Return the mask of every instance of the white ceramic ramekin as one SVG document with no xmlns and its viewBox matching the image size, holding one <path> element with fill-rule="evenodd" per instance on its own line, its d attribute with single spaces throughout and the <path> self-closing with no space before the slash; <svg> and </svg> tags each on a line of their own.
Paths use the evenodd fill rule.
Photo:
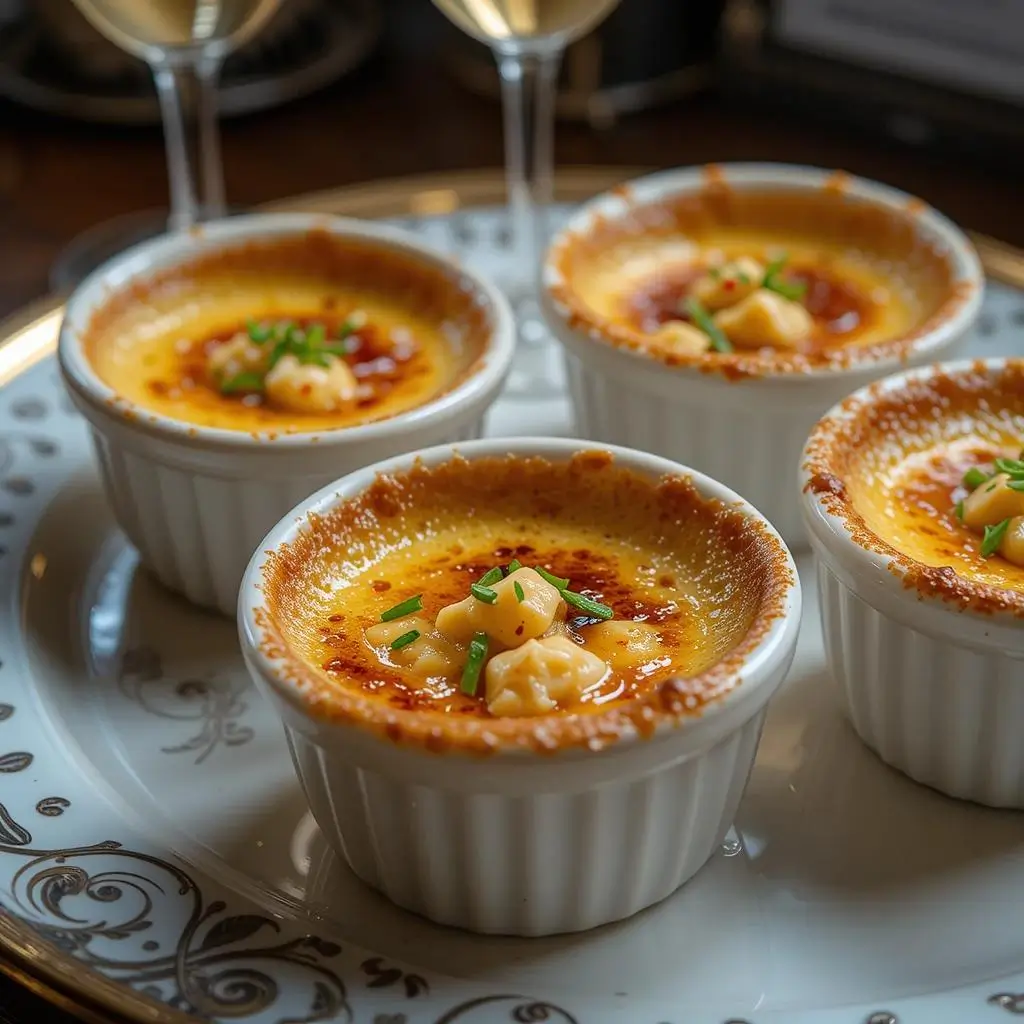
<svg viewBox="0 0 1024 1024">
<path fill-rule="evenodd" d="M 396 229 L 367 222 L 300 214 L 249 215 L 204 225 L 200 231 L 165 236 L 138 246 L 110 261 L 86 279 L 69 301 L 59 341 L 59 362 L 73 401 L 90 423 L 105 488 L 119 522 L 149 568 L 168 587 L 194 603 L 234 616 L 243 570 L 260 540 L 279 518 L 303 498 L 346 472 L 421 446 L 479 437 L 484 415 L 497 396 L 508 373 L 514 349 L 514 322 L 507 301 L 494 286 Z M 96 374 L 83 352 L 81 339 L 93 315 L 117 292 L 150 275 L 223 249 L 255 241 L 295 237 L 316 230 L 414 256 L 451 277 L 453 287 L 466 291 L 490 319 L 490 339 L 482 356 L 458 385 L 427 404 L 385 420 L 331 431 L 258 436 L 239 431 L 199 427 L 161 416 L 123 401 Z"/>
<path fill-rule="evenodd" d="M 415 459 L 406 456 L 350 475 L 302 504 L 273 530 L 251 562 L 239 596 L 239 625 L 242 650 L 253 678 L 280 711 L 296 768 L 316 819 L 328 839 L 360 878 L 401 906 L 439 922 L 485 933 L 541 935 L 584 930 L 631 915 L 673 893 L 709 859 L 730 826 L 754 759 L 768 701 L 785 676 L 793 658 L 800 617 L 800 587 L 792 557 L 769 528 L 776 549 L 773 603 L 756 618 L 734 669 L 735 686 L 698 713 L 680 711 L 646 738 L 631 734 L 603 747 L 578 746 L 543 752 L 499 743 L 486 755 L 401 745 L 362 726 L 318 717 L 312 692 L 288 675 L 288 654 L 268 623 L 261 582 L 267 553 L 295 538 L 307 513 L 322 513 L 365 490 L 377 474 L 409 469 Z M 449 460 L 455 451 L 468 459 L 510 454 L 566 461 L 587 446 L 570 439 L 501 439 L 431 449 L 418 456 L 427 467 Z M 605 446 L 620 465 L 652 478 L 690 471 L 651 455 Z M 762 518 L 730 490 L 698 474 L 691 474 L 700 494 L 735 504 L 746 517 Z M 537 720 L 515 719 L 531 730 Z M 397 727 L 409 712 L 395 711 Z"/>
<path fill-rule="evenodd" d="M 818 590 L 827 659 L 856 732 L 884 761 L 910 777 L 951 796 L 997 807 L 1024 808 L 1024 594 L 998 593 L 947 572 L 951 594 L 924 591 L 912 583 L 915 564 L 892 549 L 864 526 L 845 501 L 841 476 L 830 477 L 829 443 L 837 427 L 910 381 L 943 375 L 998 373 L 1005 360 L 963 361 L 901 373 L 856 393 L 825 416 L 809 439 L 802 466 L 803 512 L 817 559 Z M 828 482 L 815 487 L 811 479 Z"/>
<path fill-rule="evenodd" d="M 583 205 L 553 242 L 543 269 L 542 299 L 548 324 L 564 347 L 579 436 L 653 452 L 703 471 L 738 491 L 771 521 L 791 547 L 807 545 L 794 483 L 799 454 L 812 425 L 831 405 L 866 383 L 906 366 L 962 354 L 983 296 L 984 276 L 972 244 L 952 222 L 903 192 L 848 175 L 812 168 L 769 164 L 727 164 L 712 168 L 694 167 L 655 174 L 606 193 Z M 669 365 L 638 350 L 609 343 L 603 331 L 583 322 L 563 299 L 566 282 L 559 266 L 563 249 L 600 226 L 635 214 L 638 208 L 703 191 L 710 186 L 759 192 L 843 191 L 837 202 L 875 204 L 905 219 L 926 243 L 947 256 L 956 295 L 951 294 L 948 315 L 942 315 L 900 353 L 843 366 L 738 378 L 716 369 L 714 359 L 688 365 Z"/>
</svg>

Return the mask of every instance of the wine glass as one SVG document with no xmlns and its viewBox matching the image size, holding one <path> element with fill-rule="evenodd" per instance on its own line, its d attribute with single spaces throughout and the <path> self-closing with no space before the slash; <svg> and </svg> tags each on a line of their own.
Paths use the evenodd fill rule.
<svg viewBox="0 0 1024 1024">
<path fill-rule="evenodd" d="M 553 195 L 553 150 L 554 108 L 559 67 L 567 44 L 596 26 L 617 6 L 620 0 L 433 0 L 436 6 L 462 30 L 492 47 L 501 79 L 505 126 L 505 150 L 507 185 L 514 250 L 518 266 L 531 268 L 525 289 L 522 283 L 510 289 L 519 324 L 519 349 L 509 384 L 509 391 L 522 397 L 542 397 L 561 390 L 551 368 L 547 333 L 540 316 L 537 297 L 542 256 L 549 237 L 547 214 Z"/>
<path fill-rule="evenodd" d="M 226 209 L 217 117 L 217 82 L 224 58 L 258 31 L 278 8 L 281 0 L 71 0 L 91 24 L 120 48 L 146 61 L 153 73 L 164 126 L 170 193 L 170 213 L 166 227 L 172 231 L 186 230 L 199 222 L 225 215 Z M 94 263 L 92 249 L 115 249 L 123 225 L 100 225 L 101 231 L 73 247 L 74 263 Z M 134 216 L 129 220 L 136 237 L 149 233 L 148 220 Z"/>
</svg>

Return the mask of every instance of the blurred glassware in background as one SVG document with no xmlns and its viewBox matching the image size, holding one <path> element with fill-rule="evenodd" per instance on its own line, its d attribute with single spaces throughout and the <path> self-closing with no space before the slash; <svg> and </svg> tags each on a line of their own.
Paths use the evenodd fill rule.
<svg viewBox="0 0 1024 1024">
<path fill-rule="evenodd" d="M 529 291 L 510 294 L 519 320 L 520 340 L 516 363 L 507 388 L 522 397 L 543 397 L 561 388 L 555 354 L 537 306 L 537 280 L 543 250 L 548 237 L 547 211 L 552 201 L 554 161 L 553 144 L 556 90 L 560 61 L 567 45 L 600 23 L 617 5 L 620 0 L 434 0 L 435 5 L 459 28 L 492 48 L 501 80 L 505 123 L 505 157 L 511 224 L 518 265 L 535 267 L 538 273 L 528 275 Z"/>
<path fill-rule="evenodd" d="M 709 89 L 714 82 L 719 28 L 726 0 L 695 0 L 683 4 L 673 0 L 630 0 L 616 8 L 600 26 L 567 46 L 558 83 L 556 116 L 564 120 L 584 121 L 596 129 L 610 129 L 620 117 Z M 445 49 L 446 61 L 457 80 L 478 94 L 497 96 L 501 84 L 487 49 L 467 36 L 455 33 Z"/>
<path fill-rule="evenodd" d="M 232 16 L 224 0 L 164 0 L 137 5 L 118 0 L 76 0 L 82 13 L 65 0 L 39 0 L 17 12 L 10 0 L 0 35 L 0 93 L 32 107 L 72 117 L 115 123 L 149 123 L 165 115 L 171 195 L 171 226 L 224 214 L 223 175 L 219 153 L 217 114 L 242 114 L 294 99 L 326 84 L 363 62 L 379 38 L 382 20 L 378 0 L 287 0 L 243 0 Z M 50 282 L 55 291 L 67 291 L 99 264 L 127 247 L 169 229 L 167 212 L 148 210 L 102 222 L 74 239 L 51 267 Z M 160 79 L 168 77 L 152 64 L 154 42 L 143 37 L 127 47 L 110 20 L 120 7 L 138 8 L 151 29 L 174 33 L 177 21 L 178 40 L 155 47 L 200 62 L 198 76 L 187 75 L 181 96 L 169 96 Z M 226 82 L 218 74 L 226 59 Z M 175 99 L 169 121 L 167 103 Z"/>
</svg>

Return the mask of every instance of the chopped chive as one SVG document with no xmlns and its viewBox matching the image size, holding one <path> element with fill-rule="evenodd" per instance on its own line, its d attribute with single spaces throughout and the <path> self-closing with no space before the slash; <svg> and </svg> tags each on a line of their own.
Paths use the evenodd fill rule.
<svg viewBox="0 0 1024 1024">
<path fill-rule="evenodd" d="M 1024 479 L 1024 460 L 1013 460 L 1000 458 L 995 460 L 995 466 L 998 471 L 1006 474 L 1015 479 Z"/>
<path fill-rule="evenodd" d="M 994 554 L 999 547 L 1006 533 L 1010 523 L 1009 518 L 995 525 L 989 526 L 985 526 L 983 538 L 981 546 L 981 553 L 982 557 L 987 558 Z"/>
<path fill-rule="evenodd" d="M 221 381 L 219 388 L 222 393 L 229 394 L 243 392 L 255 392 L 262 391 L 264 386 L 264 378 L 259 374 L 251 372 L 242 372 L 231 378 Z"/>
<path fill-rule="evenodd" d="M 508 575 L 514 572 L 522 568 L 522 563 L 517 559 L 513 559 L 509 564 L 507 568 Z"/>
<path fill-rule="evenodd" d="M 1015 491 L 1024 492 L 1024 479 L 1020 480 L 1008 480 L 1007 487 Z"/>
<path fill-rule="evenodd" d="M 733 351 L 733 347 L 726 336 L 714 322 L 703 304 L 695 296 L 691 296 L 686 301 L 685 308 L 695 325 L 709 337 L 712 349 L 721 353 L 729 353 Z"/>
<path fill-rule="evenodd" d="M 476 583 L 482 587 L 489 587 L 503 578 L 503 571 L 500 566 L 495 566 L 482 576 Z"/>
<path fill-rule="evenodd" d="M 387 610 L 381 614 L 380 618 L 382 622 L 392 621 L 422 609 L 422 595 L 416 595 L 403 601 Z"/>
<path fill-rule="evenodd" d="M 566 602 L 584 612 L 591 617 L 602 619 L 610 619 L 614 617 L 613 609 L 605 605 L 584 596 L 568 590 L 563 590 L 562 595 Z"/>
<path fill-rule="evenodd" d="M 978 487 L 985 483 L 992 477 L 977 467 L 973 467 L 964 474 L 962 482 L 964 486 L 973 491 Z"/>
<path fill-rule="evenodd" d="M 273 369 L 284 355 L 288 353 L 288 342 L 284 339 L 279 339 L 275 344 L 268 361 L 268 369 Z"/>
<path fill-rule="evenodd" d="M 554 586 L 560 591 L 564 591 L 568 587 L 570 580 L 567 578 L 561 578 L 549 572 L 544 568 L 537 566 L 535 570 L 545 581 Z"/>
<path fill-rule="evenodd" d="M 772 278 L 778 275 L 784 268 L 788 260 L 788 253 L 783 253 L 769 264 L 766 269 L 762 283 L 762 287 L 767 287 L 767 282 Z"/>
<path fill-rule="evenodd" d="M 344 341 L 356 331 L 356 325 L 350 320 L 345 320 L 339 327 L 337 335 L 338 340 Z"/>
<path fill-rule="evenodd" d="M 513 587 L 516 598 L 519 603 L 522 603 L 525 599 L 525 594 L 522 586 L 518 580 L 514 580 L 513 583 Z"/>
<path fill-rule="evenodd" d="M 785 298 L 796 301 L 802 298 L 806 292 L 807 286 L 805 282 L 788 282 L 781 280 L 779 276 L 788 261 L 788 254 L 783 254 L 767 267 L 761 283 L 761 287 L 775 292 Z"/>
<path fill-rule="evenodd" d="M 480 676 L 488 651 L 488 639 L 485 633 L 477 632 L 469 642 L 467 662 L 464 667 L 460 685 L 462 692 L 469 696 L 475 696 L 477 692 Z"/>
<path fill-rule="evenodd" d="M 956 517 L 962 521 L 964 517 L 964 502 L 965 501 L 961 500 L 956 503 L 955 510 Z"/>
<path fill-rule="evenodd" d="M 413 643 L 420 638 L 420 630 L 413 629 L 401 635 L 393 640 L 390 645 L 390 649 L 396 651 L 401 649 Z"/>
<path fill-rule="evenodd" d="M 737 279 L 741 284 L 745 285 L 749 285 L 751 282 L 750 276 L 741 271 L 737 275 Z"/>
<path fill-rule="evenodd" d="M 308 344 L 312 346 L 321 346 L 326 338 L 326 329 L 322 323 L 314 323 L 307 328 L 306 336 Z"/>
<path fill-rule="evenodd" d="M 713 280 L 720 280 L 722 273 L 721 268 L 716 266 L 708 268 L 707 272 Z"/>
<path fill-rule="evenodd" d="M 470 587 L 471 594 L 478 600 L 487 604 L 493 604 L 497 601 L 498 595 L 492 588 L 474 582 Z"/>
<path fill-rule="evenodd" d="M 270 325 L 260 324 L 250 318 L 246 325 L 248 336 L 255 344 L 263 344 L 269 340 L 273 333 L 273 329 Z"/>
</svg>

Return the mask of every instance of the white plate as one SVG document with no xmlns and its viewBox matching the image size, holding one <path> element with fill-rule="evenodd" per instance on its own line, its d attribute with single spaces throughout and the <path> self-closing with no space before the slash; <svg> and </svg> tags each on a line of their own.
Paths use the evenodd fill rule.
<svg viewBox="0 0 1024 1024">
<path fill-rule="evenodd" d="M 1024 816 L 957 803 L 919 787 L 885 767 L 861 745 L 841 715 L 824 664 L 810 564 L 802 565 L 807 598 L 802 642 L 791 678 L 773 705 L 758 759 L 734 832 L 719 855 L 675 897 L 629 921 L 588 934 L 541 940 L 485 939 L 437 927 L 396 909 L 357 882 L 327 849 L 305 809 L 278 723 L 248 682 L 236 648 L 234 625 L 193 610 L 138 571 L 134 554 L 116 530 L 100 493 L 82 425 L 63 399 L 52 358 L 24 366 L 54 343 L 56 315 L 13 338 L 0 357 L 0 517 L 0 902 L 0 943 L 39 977 L 141 1022 L 243 1021 L 249 1024 L 350 1020 L 358 1024 L 972 1024 L 1024 1013 Z M 1024 350 L 1024 297 L 993 285 L 976 350 L 994 354 Z M 569 433 L 566 401 L 525 404 L 504 401 L 492 416 L 491 433 Z M 472 216 L 470 236 L 450 219 L 416 223 L 425 233 L 501 270 L 499 250 L 483 242 L 501 228 L 498 213 Z"/>
</svg>

